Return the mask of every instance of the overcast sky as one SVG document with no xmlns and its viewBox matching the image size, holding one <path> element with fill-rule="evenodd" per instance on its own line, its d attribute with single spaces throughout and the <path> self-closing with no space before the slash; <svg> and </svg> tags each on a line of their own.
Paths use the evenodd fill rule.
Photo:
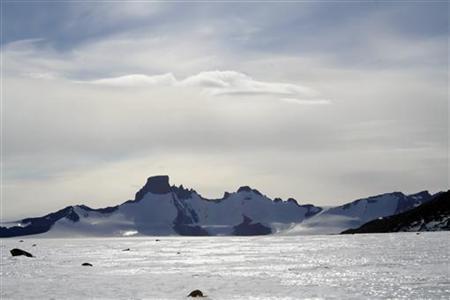
<svg viewBox="0 0 450 300">
<path fill-rule="evenodd" d="M 251 3 L 71 2 L 3 2 L 2 26 L 3 93 L 3 218 L 8 219 L 40 215 L 73 204 L 86 204 L 92 207 L 114 205 L 132 198 L 150 175 L 169 174 L 172 183 L 192 187 L 205 197 L 218 198 L 226 191 L 235 191 L 240 185 L 250 185 L 270 197 L 295 198 L 301 203 L 333 205 L 376 194 L 394 191 L 411 193 L 426 189 L 434 192 L 448 188 L 448 2 L 443 1 Z"/>
</svg>

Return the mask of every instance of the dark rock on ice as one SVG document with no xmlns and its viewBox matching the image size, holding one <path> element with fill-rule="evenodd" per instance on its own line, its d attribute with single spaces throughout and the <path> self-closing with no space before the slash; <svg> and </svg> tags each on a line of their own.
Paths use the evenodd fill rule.
<svg viewBox="0 0 450 300">
<path fill-rule="evenodd" d="M 14 256 L 23 256 L 21 255 L 28 257 L 32 257 L 34 256 L 30 253 L 21 249 L 15 248 L 11 250 L 10 251 L 11 255 Z"/>
<path fill-rule="evenodd" d="M 253 220 L 248 217 L 244 215 L 243 216 L 243 222 L 238 225 L 234 226 L 233 235 L 241 236 L 262 235 L 267 235 L 272 233 L 272 229 L 260 223 L 253 223 Z"/>
<path fill-rule="evenodd" d="M 127 249 L 123 249 L 122 251 L 130 251 L 130 248 L 125 248 Z"/>
<path fill-rule="evenodd" d="M 201 291 L 197 289 L 197 290 L 192 291 L 188 296 L 189 297 L 205 297 L 202 291 Z"/>
<path fill-rule="evenodd" d="M 194 209 L 184 203 L 184 201 L 180 201 L 173 197 L 173 202 L 177 210 L 177 216 L 173 223 L 173 227 L 174 231 L 180 235 L 191 236 L 205 236 L 209 235 L 207 231 L 200 226 L 194 224 L 199 223 L 199 218 L 197 214 Z"/>
<path fill-rule="evenodd" d="M 82 266 L 92 266 L 90 267 L 94 266 L 90 263 L 83 263 Z"/>
</svg>

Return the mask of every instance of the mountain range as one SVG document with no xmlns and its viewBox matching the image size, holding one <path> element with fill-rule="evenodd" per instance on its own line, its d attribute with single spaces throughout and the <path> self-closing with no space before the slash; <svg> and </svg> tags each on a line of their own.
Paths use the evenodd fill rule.
<svg viewBox="0 0 450 300">
<path fill-rule="evenodd" d="M 271 199 L 255 189 L 245 186 L 232 193 L 225 192 L 221 199 L 206 199 L 194 190 L 169 184 L 169 176 L 162 175 L 148 178 L 146 184 L 136 193 L 135 198 L 116 206 L 96 209 L 83 205 L 69 206 L 56 212 L 40 217 L 22 219 L 15 222 L 2 223 L 0 230 L 0 237 L 11 237 L 37 234 L 52 237 L 91 236 L 154 236 L 177 235 L 199 236 L 216 235 L 253 235 L 278 234 L 292 235 L 299 234 L 328 234 L 339 233 L 348 229 L 356 228 L 372 220 L 402 213 L 424 204 L 433 199 L 433 195 L 425 191 L 410 195 L 406 195 L 400 192 L 393 192 L 357 200 L 340 206 L 325 208 L 307 204 L 300 204 L 294 199 L 283 200 L 279 198 Z"/>
</svg>

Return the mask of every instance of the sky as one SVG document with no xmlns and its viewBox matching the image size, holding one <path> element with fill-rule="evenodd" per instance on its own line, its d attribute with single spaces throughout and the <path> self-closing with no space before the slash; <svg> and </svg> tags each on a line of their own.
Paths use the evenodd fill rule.
<svg viewBox="0 0 450 300">
<path fill-rule="evenodd" d="M 235 191 L 240 186 L 249 185 L 270 197 L 295 198 L 302 204 L 337 205 L 367 196 L 395 191 L 410 193 L 426 190 L 433 192 L 449 189 L 448 74 L 448 1 L 404 1 L 200 2 L 2 1 L 1 36 L 2 66 L 2 216 L 4 220 L 41 215 L 73 204 L 85 204 L 95 208 L 118 204 L 132 198 L 150 175 L 167 174 L 173 184 L 191 187 L 207 198 L 221 198 L 224 191 Z"/>
</svg>

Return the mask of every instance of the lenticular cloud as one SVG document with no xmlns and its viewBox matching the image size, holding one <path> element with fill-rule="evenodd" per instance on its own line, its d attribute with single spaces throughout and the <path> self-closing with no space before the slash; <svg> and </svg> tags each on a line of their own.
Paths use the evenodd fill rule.
<svg viewBox="0 0 450 300">
<path fill-rule="evenodd" d="M 105 78 L 88 81 L 87 83 L 99 85 L 125 87 L 150 87 L 159 86 L 196 87 L 213 96 L 217 96 L 226 95 L 231 96 L 235 95 L 246 96 L 262 95 L 286 97 L 291 97 L 297 99 L 301 99 L 307 97 L 310 102 L 315 100 L 319 93 L 313 89 L 302 85 L 287 83 L 260 81 L 254 79 L 248 75 L 235 71 L 205 71 L 192 76 L 189 76 L 182 80 L 177 80 L 175 76 L 171 73 L 156 75 L 134 74 L 117 77 Z"/>
</svg>

